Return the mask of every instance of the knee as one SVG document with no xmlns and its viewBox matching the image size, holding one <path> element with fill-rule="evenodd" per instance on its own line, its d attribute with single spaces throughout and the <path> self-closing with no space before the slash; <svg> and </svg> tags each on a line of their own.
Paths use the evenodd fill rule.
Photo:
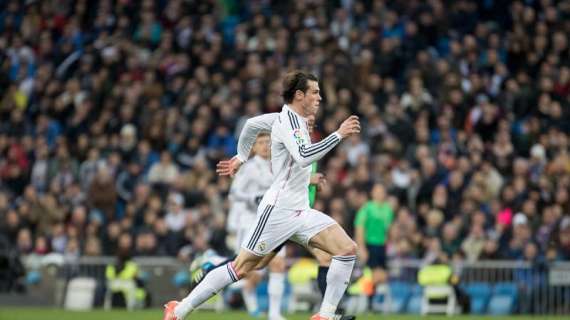
<svg viewBox="0 0 570 320">
<path fill-rule="evenodd" d="M 243 278 L 245 278 L 249 272 L 248 268 L 243 264 L 241 264 L 237 261 L 229 262 L 240 279 Z"/>
<path fill-rule="evenodd" d="M 358 246 L 356 242 L 351 240 L 350 253 L 352 255 L 356 255 L 358 251 Z"/>
<path fill-rule="evenodd" d="M 385 270 L 381 268 L 376 268 L 378 269 L 373 270 L 373 274 L 372 276 L 374 285 L 375 284 L 381 284 L 386 282 L 387 278 L 387 274 Z"/>
<path fill-rule="evenodd" d="M 343 246 L 341 255 L 346 256 L 350 256 L 355 255 L 357 254 L 358 246 L 353 240 L 350 240 L 348 243 Z"/>
<path fill-rule="evenodd" d="M 239 259 L 237 259 L 232 262 L 230 262 L 231 266 L 237 275 L 239 279 L 241 279 L 247 277 L 251 272 L 255 270 L 256 265 L 256 261 L 246 261 Z"/>
<path fill-rule="evenodd" d="M 251 268 L 247 266 L 243 266 L 243 265 L 239 267 L 236 266 L 234 269 L 239 279 L 243 279 L 249 277 L 255 270 L 255 268 Z"/>
</svg>

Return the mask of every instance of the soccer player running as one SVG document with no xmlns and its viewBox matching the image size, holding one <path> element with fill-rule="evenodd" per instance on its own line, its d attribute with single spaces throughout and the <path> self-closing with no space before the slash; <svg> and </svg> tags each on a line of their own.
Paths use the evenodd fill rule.
<svg viewBox="0 0 570 320">
<path fill-rule="evenodd" d="M 189 295 L 180 302 L 170 300 L 165 309 L 164 320 L 181 320 L 200 305 L 228 285 L 239 280 L 263 264 L 264 259 L 272 259 L 276 248 L 280 246 L 288 239 L 310 248 L 317 248 L 331 255 L 332 259 L 327 276 L 327 287 L 319 313 L 312 316 L 310 320 L 328 320 L 333 318 L 339 302 L 348 286 L 356 258 L 357 245 L 333 219 L 323 213 L 309 207 L 308 186 L 311 173 L 311 163 L 320 159 L 336 146 L 342 139 L 360 132 L 360 124 L 356 116 L 351 116 L 342 123 L 338 130 L 319 142 L 311 145 L 305 118 L 318 110 L 321 99 L 317 77 L 297 70 L 286 74 L 283 84 L 283 97 L 286 103 L 278 117 L 273 123 L 271 137 L 271 162 L 274 181 L 260 203 L 255 227 L 250 230 L 236 259 L 208 273 L 202 282 L 196 286 Z M 238 156 L 233 163 L 243 162 L 248 159 Z"/>
<path fill-rule="evenodd" d="M 255 188 L 266 184 L 262 182 L 250 184 L 250 179 L 260 179 L 264 181 L 268 180 L 272 181 L 272 172 L 264 172 L 265 166 L 257 166 L 256 172 L 251 172 L 250 168 L 255 168 L 249 164 L 255 163 L 255 156 L 252 161 L 248 161 L 235 176 L 234 180 L 230 189 L 230 199 L 232 203 L 228 220 L 228 228 L 237 232 L 237 251 L 239 252 L 246 231 L 255 219 L 255 212 L 253 216 L 244 214 L 254 199 L 258 199 L 260 194 L 269 188 Z M 245 159 L 252 149 L 251 137 L 258 136 L 253 145 L 253 153 L 265 159 L 265 152 L 269 153 L 268 137 L 274 121 L 278 118 L 279 113 L 272 113 L 248 119 L 244 127 L 238 145 L 239 154 Z M 269 310 L 269 319 L 279 319 L 280 315 L 281 301 L 283 293 L 283 280 L 280 275 L 285 269 L 285 256 L 284 247 L 273 251 L 278 253 L 269 263 L 270 275 L 268 289 L 270 297 Z M 199 283 L 209 271 L 225 264 L 232 259 L 216 256 L 207 258 L 205 262 L 199 258 L 195 261 L 192 273 L 196 275 L 193 279 L 195 284 Z M 311 252 L 319 262 L 317 282 L 323 298 L 326 290 L 326 278 L 331 260 L 331 256 L 322 250 L 311 248 Z M 312 209 L 316 198 L 317 189 L 326 185 L 326 180 L 323 174 L 317 172 L 317 162 L 313 162 L 311 166 L 311 175 L 309 187 L 309 205 Z M 255 310 L 256 303 L 253 289 L 252 292 L 242 291 L 248 311 Z M 223 160 L 218 163 L 217 172 L 222 175 L 233 175 L 229 170 L 233 160 Z M 334 320 L 355 320 L 355 316 L 347 315 L 338 307 Z M 315 124 L 315 115 L 311 115 L 307 117 L 308 132 L 312 134 Z M 247 278 L 249 288 L 255 287 L 257 278 L 252 280 L 251 276 Z M 267 263 L 267 259 L 263 259 L 263 265 L 258 265 L 256 269 L 262 268 Z M 237 171 L 240 167 L 235 167 L 231 169 Z M 248 191 L 239 192 L 242 188 Z M 242 162 L 236 162 L 239 166 Z M 253 295 L 246 297 L 248 293 Z M 258 314 L 254 312 L 254 316 Z"/>
<path fill-rule="evenodd" d="M 230 215 L 234 221 L 236 232 L 236 254 L 239 254 L 243 242 L 251 226 L 255 223 L 257 207 L 263 195 L 269 188 L 273 180 L 271 171 L 270 152 L 270 132 L 262 131 L 257 137 L 253 147 L 254 156 L 242 166 L 236 175 L 231 186 L 229 198 L 231 202 Z M 285 248 L 283 247 L 269 264 L 269 280 L 268 284 L 269 302 L 269 320 L 282 320 L 286 319 L 281 315 L 281 304 L 284 290 L 285 270 Z M 242 295 L 248 312 L 253 316 L 259 315 L 256 293 L 256 287 L 261 279 L 261 275 L 255 272 L 250 272 L 242 289 Z"/>
</svg>

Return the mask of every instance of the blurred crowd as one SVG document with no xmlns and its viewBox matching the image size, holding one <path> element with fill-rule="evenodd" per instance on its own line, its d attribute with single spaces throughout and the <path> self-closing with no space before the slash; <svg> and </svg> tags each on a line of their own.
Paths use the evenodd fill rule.
<svg viewBox="0 0 570 320">
<path fill-rule="evenodd" d="M 369 200 L 374 184 L 382 184 L 387 194 L 371 201 L 388 202 L 395 217 L 388 234 L 387 257 L 432 260 L 443 252 L 454 259 L 565 260 L 570 260 L 570 1 L 443 0 L 297 1 L 89 0 L 17 1 L 0 1 L 0 240 L 22 255 L 60 253 L 68 257 L 114 255 L 120 243 L 134 255 L 168 255 L 186 258 L 209 247 L 226 252 L 229 179 L 217 177 L 214 171 L 217 161 L 234 156 L 241 127 L 250 116 L 281 110 L 281 77 L 287 70 L 302 69 L 318 75 L 323 99 L 314 137 L 316 141 L 332 131 L 350 114 L 360 115 L 364 133 L 349 139 L 318 164 L 329 183 L 318 192 L 315 208 L 330 214 L 352 233 L 356 212 Z"/>
</svg>

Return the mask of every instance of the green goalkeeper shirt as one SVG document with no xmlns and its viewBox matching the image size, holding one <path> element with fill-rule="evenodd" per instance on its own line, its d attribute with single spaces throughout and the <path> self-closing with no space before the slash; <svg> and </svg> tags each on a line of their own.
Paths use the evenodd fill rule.
<svg viewBox="0 0 570 320">
<path fill-rule="evenodd" d="M 362 227 L 364 230 L 364 235 L 366 244 L 373 245 L 385 245 L 389 228 L 394 218 L 394 213 L 388 202 L 379 203 L 372 201 L 368 201 L 357 213 L 354 225 L 356 227 Z"/>
</svg>

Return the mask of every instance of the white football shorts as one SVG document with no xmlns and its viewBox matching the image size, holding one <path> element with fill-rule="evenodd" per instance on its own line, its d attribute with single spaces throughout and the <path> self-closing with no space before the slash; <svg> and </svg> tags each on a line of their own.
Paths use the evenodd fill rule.
<svg viewBox="0 0 570 320">
<path fill-rule="evenodd" d="M 293 241 L 303 246 L 307 247 L 311 238 L 323 230 L 337 223 L 336 221 L 329 216 L 315 209 L 299 210 L 293 210 L 277 208 L 271 205 L 267 205 L 258 207 L 258 213 L 256 219 L 255 224 L 251 226 L 242 244 L 242 248 L 249 251 L 258 256 L 264 256 L 270 253 L 283 244 L 288 240 Z"/>
</svg>

